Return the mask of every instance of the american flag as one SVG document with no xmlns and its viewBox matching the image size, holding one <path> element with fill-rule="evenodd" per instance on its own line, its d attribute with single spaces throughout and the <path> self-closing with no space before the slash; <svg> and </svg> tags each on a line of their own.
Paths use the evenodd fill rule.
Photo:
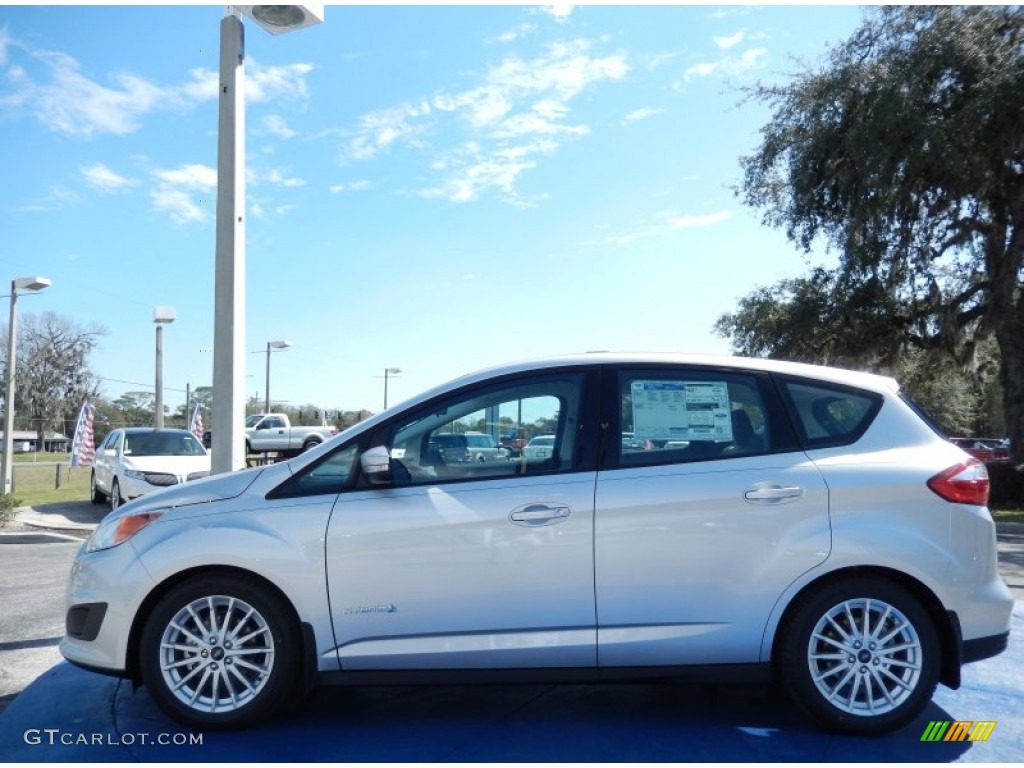
<svg viewBox="0 0 1024 768">
<path fill-rule="evenodd" d="M 197 404 L 192 417 L 189 429 L 201 443 L 202 442 L 204 429 L 201 412 L 201 407 L 203 406 Z"/>
<path fill-rule="evenodd" d="M 95 415 L 95 407 L 86 402 L 82 406 L 78 419 L 73 439 L 70 462 L 72 467 L 77 466 L 92 466 L 95 456 L 95 450 L 93 430 L 93 423 Z"/>
</svg>

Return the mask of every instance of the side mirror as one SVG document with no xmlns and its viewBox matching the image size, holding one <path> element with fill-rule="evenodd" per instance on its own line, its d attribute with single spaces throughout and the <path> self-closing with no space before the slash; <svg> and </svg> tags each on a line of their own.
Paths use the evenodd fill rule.
<svg viewBox="0 0 1024 768">
<path fill-rule="evenodd" d="M 112 448 L 104 449 L 103 454 L 108 457 L 116 457 L 117 453 L 116 449 Z"/>
<path fill-rule="evenodd" d="M 364 451 L 360 458 L 361 469 L 371 484 L 386 484 L 392 482 L 391 469 L 391 461 L 388 449 L 383 446 L 377 446 Z"/>
</svg>

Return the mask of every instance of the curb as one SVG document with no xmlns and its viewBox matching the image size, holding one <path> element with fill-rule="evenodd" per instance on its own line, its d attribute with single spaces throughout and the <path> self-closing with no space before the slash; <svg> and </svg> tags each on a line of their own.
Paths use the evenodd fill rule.
<svg viewBox="0 0 1024 768">
<path fill-rule="evenodd" d="M 0 544 L 26 544 L 49 543 L 82 543 L 82 538 L 66 534 L 50 532 L 0 532 Z"/>
</svg>

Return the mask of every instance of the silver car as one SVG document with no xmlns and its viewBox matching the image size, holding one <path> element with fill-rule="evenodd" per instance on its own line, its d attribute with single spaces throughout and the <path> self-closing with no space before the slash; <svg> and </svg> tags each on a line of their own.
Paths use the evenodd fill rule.
<svg viewBox="0 0 1024 768">
<path fill-rule="evenodd" d="M 849 371 L 754 359 L 593 354 L 516 364 L 466 376 L 351 428 L 318 448 L 287 462 L 214 477 L 146 495 L 109 515 L 77 554 L 69 585 L 63 655 L 77 665 L 141 681 L 168 715 L 198 728 L 235 727 L 257 722 L 314 684 L 521 679 L 563 681 L 669 678 L 777 680 L 804 709 L 830 729 L 873 735 L 904 726 L 924 710 L 939 682 L 956 689 L 962 664 L 999 654 L 1006 646 L 1013 599 L 997 573 L 994 525 L 987 508 L 988 480 L 984 466 L 944 439 L 889 378 Z M 435 438 L 484 423 L 535 423 L 554 435 L 550 452 L 499 462 L 447 461 Z M 623 432 L 645 442 L 646 451 L 623 450 Z"/>
</svg>

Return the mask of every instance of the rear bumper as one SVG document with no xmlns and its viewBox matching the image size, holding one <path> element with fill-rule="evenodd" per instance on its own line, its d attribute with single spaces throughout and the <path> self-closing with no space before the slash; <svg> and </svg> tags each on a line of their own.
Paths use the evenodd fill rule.
<svg viewBox="0 0 1024 768">
<path fill-rule="evenodd" d="M 963 641 L 962 663 L 969 663 L 993 657 L 1005 651 L 1008 647 L 1009 631 L 995 635 Z"/>
</svg>

